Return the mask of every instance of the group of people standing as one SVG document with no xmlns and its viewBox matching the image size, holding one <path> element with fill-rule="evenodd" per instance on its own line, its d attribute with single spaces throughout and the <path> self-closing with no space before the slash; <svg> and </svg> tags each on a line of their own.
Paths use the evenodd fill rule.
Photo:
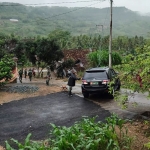
<svg viewBox="0 0 150 150">
<path fill-rule="evenodd" d="M 68 96 L 73 96 L 72 91 L 72 87 L 76 86 L 75 85 L 75 81 L 78 80 L 80 80 L 80 78 L 77 78 L 77 75 L 75 70 L 73 69 L 71 70 L 69 70 L 67 75 L 68 79 L 68 88 L 69 86 L 68 91 Z M 32 80 L 32 76 L 36 77 L 35 76 L 35 72 L 34 67 L 32 70 L 31 68 L 27 71 L 26 67 L 23 72 L 23 68 L 19 70 L 19 79 L 22 84 L 22 77 L 24 73 L 24 77 L 25 79 L 28 75 L 29 77 L 30 82 Z M 49 85 L 50 78 L 51 76 L 50 69 L 51 68 L 47 67 L 47 74 L 46 85 Z"/>
<path fill-rule="evenodd" d="M 30 82 L 32 80 L 32 76 L 36 77 L 35 76 L 35 72 L 34 67 L 32 70 L 31 68 L 27 71 L 26 67 L 23 71 L 23 67 L 22 69 L 20 69 L 18 73 L 19 73 L 19 80 L 22 84 L 22 78 L 24 73 L 24 77 L 25 79 L 28 75 Z"/>
</svg>

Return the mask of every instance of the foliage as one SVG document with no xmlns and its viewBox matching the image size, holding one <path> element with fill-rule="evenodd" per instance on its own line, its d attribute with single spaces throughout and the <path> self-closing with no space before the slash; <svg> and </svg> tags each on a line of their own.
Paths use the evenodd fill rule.
<svg viewBox="0 0 150 150">
<path fill-rule="evenodd" d="M 42 70 L 39 72 L 39 67 L 44 68 L 49 65 L 52 65 L 54 61 L 56 61 L 60 60 L 63 56 L 63 54 L 58 44 L 54 39 L 46 38 L 41 38 L 37 37 L 37 38 L 33 40 L 33 39 L 28 40 L 24 41 L 18 41 L 20 40 L 15 41 L 14 45 L 14 49 L 10 52 L 13 53 L 18 58 L 18 62 L 22 64 L 22 66 L 26 66 L 26 64 L 30 62 L 37 67 L 38 73 L 38 77 L 40 73 Z M 11 42 L 10 40 L 11 44 L 12 44 L 12 39 Z"/>
<path fill-rule="evenodd" d="M 32 7 L 23 5 L 13 6 L 12 7 L 13 3 L 2 3 L 3 5 L 0 10 L 0 16 L 1 20 L 0 22 L 1 26 L 0 29 L 0 33 L 9 34 L 13 33 L 14 34 L 21 37 L 33 37 L 39 35 L 43 36 L 47 36 L 52 30 L 62 29 L 66 31 L 70 31 L 74 35 L 87 34 L 92 35 L 102 33 L 100 29 L 92 24 L 99 24 L 100 19 L 105 25 L 109 24 L 109 19 L 106 19 L 106 15 L 110 8 L 105 8 L 101 9 L 97 8 L 88 8 L 80 9 L 73 11 L 77 8 L 57 7 L 48 7 L 44 6 L 38 7 Z M 113 7 L 113 24 L 115 28 L 113 28 L 113 36 L 122 35 L 130 36 L 139 35 L 148 36 L 147 32 L 149 31 L 149 16 L 142 16 L 124 7 Z M 103 34 L 109 35 L 109 30 L 104 25 L 104 30 Z M 18 22 L 12 22 L 8 19 L 13 18 L 18 19 Z M 133 18 L 137 18 L 134 21 Z"/>
<path fill-rule="evenodd" d="M 50 33 L 48 37 L 42 38 L 38 36 L 38 37 L 34 38 L 20 39 L 14 35 L 13 34 L 9 37 L 5 36 L 6 37 L 0 36 L 0 57 L 2 58 L 5 54 L 10 53 L 14 54 L 18 59 L 18 63 L 21 63 L 25 67 L 27 63 L 32 62 L 33 65 L 36 65 L 36 60 L 35 55 L 37 55 L 37 49 L 39 52 L 41 48 L 44 52 L 49 51 L 50 44 L 53 40 L 54 42 L 57 46 L 59 50 L 76 49 L 80 50 L 84 49 L 84 50 L 88 49 L 93 51 L 97 49 L 98 50 L 100 43 L 102 46 L 102 48 L 108 50 L 108 46 L 109 36 L 105 36 L 101 41 L 101 36 L 97 36 L 97 35 L 93 36 L 83 35 L 77 36 L 73 36 L 67 31 L 59 30 L 55 30 Z M 147 41 L 142 38 L 144 37 L 138 37 L 136 36 L 132 38 L 122 36 L 114 39 L 112 45 L 113 45 L 112 50 L 115 51 L 124 56 L 128 54 L 135 54 L 135 47 L 142 47 L 148 40 Z M 117 60 L 119 59 L 114 59 Z"/>
<path fill-rule="evenodd" d="M 50 33 L 48 36 L 48 38 L 52 39 L 56 41 L 57 41 L 57 42 L 61 49 L 63 49 L 67 48 L 68 42 L 71 37 L 71 33 L 69 31 L 65 31 L 61 30 L 57 29 L 59 30 L 55 30 L 51 32 Z"/>
<path fill-rule="evenodd" d="M 150 87 L 149 81 L 150 75 L 150 67 L 149 69 L 150 62 L 149 58 L 150 54 L 150 46 L 145 46 L 142 48 L 137 48 L 136 51 L 137 54 L 135 56 L 130 54 L 131 55 L 125 56 L 123 60 L 122 65 L 119 65 L 115 67 L 121 71 L 120 77 L 122 78 L 123 83 L 123 87 L 126 88 L 130 89 L 135 92 L 138 91 L 136 92 L 143 91 L 141 92 L 149 91 Z M 142 80 L 142 84 L 141 86 L 139 79 L 138 80 L 139 75 Z M 128 84 L 129 83 L 131 84 Z"/>
<path fill-rule="evenodd" d="M 108 51 L 104 50 L 100 51 L 97 51 L 91 52 L 88 56 L 89 61 L 92 67 L 101 66 L 108 66 L 109 62 L 109 55 Z M 112 54 L 112 64 L 115 65 L 121 64 L 121 57 L 118 53 L 114 52 Z"/>
<path fill-rule="evenodd" d="M 62 63 L 63 68 L 70 68 L 74 67 L 74 63 L 75 63 L 73 59 L 69 59 L 65 61 Z"/>
<path fill-rule="evenodd" d="M 149 150 L 150 148 L 150 142 L 149 142 L 145 144 L 144 143 L 144 147 L 145 147 Z"/>
<path fill-rule="evenodd" d="M 14 139 L 10 139 L 18 146 L 18 150 L 24 150 L 28 149 L 37 150 L 45 150 L 45 147 L 43 143 L 37 142 L 33 142 L 32 140 L 32 143 L 30 139 L 31 135 L 32 134 L 28 134 L 28 135 L 25 140 L 24 144 L 21 143 Z M 10 146 L 7 140 L 6 143 L 6 150 L 16 150 Z"/>
<path fill-rule="evenodd" d="M 123 149 L 128 150 L 131 148 L 132 138 L 128 137 L 127 134 L 127 129 L 124 133 L 123 123 L 124 125 L 125 121 L 121 119 L 120 119 L 115 115 L 113 114 L 112 116 L 107 118 L 105 123 L 100 122 L 96 122 L 96 117 L 92 118 L 90 118 L 84 117 L 80 122 L 76 122 L 73 126 L 67 128 L 66 126 L 61 127 L 51 124 L 52 128 L 53 128 L 50 133 L 51 134 L 51 138 L 47 140 L 47 143 L 44 148 L 43 143 L 35 142 L 31 141 L 30 138 L 31 134 L 28 135 L 26 139 L 24 144 L 19 143 L 17 140 L 12 139 L 17 145 L 19 150 L 25 150 L 26 148 L 30 149 L 43 150 L 62 150 L 66 149 L 71 150 L 97 150 L 101 149 L 110 150 L 118 150 Z M 14 150 L 7 141 L 6 142 L 6 150 Z M 116 126 L 117 126 L 120 132 L 119 136 L 116 131 Z"/>
<path fill-rule="evenodd" d="M 24 41 L 25 45 L 25 55 L 28 59 L 28 61 L 32 62 L 33 66 L 34 65 L 36 64 L 36 60 L 35 55 L 36 55 L 37 43 L 36 39 L 32 40 L 30 40 Z M 19 56 L 18 59 L 20 59 Z"/>
<path fill-rule="evenodd" d="M 59 45 L 52 39 L 53 40 L 49 39 L 43 38 L 39 40 L 37 40 L 37 45 L 36 54 L 40 62 L 41 61 L 45 62 L 50 65 L 53 61 L 57 61 L 61 59 L 63 56 L 63 54 L 59 47 Z"/>
<path fill-rule="evenodd" d="M 23 67 L 25 64 L 26 62 L 27 64 L 27 58 L 25 54 L 24 56 L 25 50 L 25 43 L 21 41 L 18 41 L 18 39 L 15 43 L 17 42 L 16 46 L 13 51 L 13 52 L 18 59 L 19 57 L 19 60 L 18 65 L 20 63 Z"/>
<path fill-rule="evenodd" d="M 11 72 L 15 65 L 11 55 L 5 55 L 4 57 L 0 59 L 0 80 L 5 79 L 6 81 L 12 77 L 12 73 Z"/>
<path fill-rule="evenodd" d="M 135 50 L 136 54 L 135 55 L 131 54 L 128 55 L 123 57 L 123 60 L 121 65 L 119 65 L 115 66 L 115 70 L 116 69 L 120 72 L 119 74 L 121 81 L 122 85 L 122 89 L 123 88 L 128 90 L 124 90 L 124 92 L 120 94 L 119 92 L 115 99 L 123 104 L 123 106 L 125 109 L 128 105 L 128 101 L 129 103 L 130 96 L 133 96 L 135 92 L 140 92 L 145 93 L 143 92 L 148 92 L 148 97 L 150 97 L 150 66 L 150 58 L 149 60 L 150 54 L 150 46 L 148 46 L 146 45 L 141 48 L 142 47 L 137 47 Z M 134 103 L 133 105 L 135 105 Z"/>
</svg>

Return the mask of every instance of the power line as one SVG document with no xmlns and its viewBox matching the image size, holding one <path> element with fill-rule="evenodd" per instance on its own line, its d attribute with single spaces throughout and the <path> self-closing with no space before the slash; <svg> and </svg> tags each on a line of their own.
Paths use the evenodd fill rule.
<svg viewBox="0 0 150 150">
<path fill-rule="evenodd" d="M 99 3 L 100 2 L 96 3 L 83 7 L 78 8 L 70 11 L 59 14 L 55 15 L 45 18 L 41 18 L 40 20 L 45 20 L 50 19 L 56 17 L 62 16 L 63 15 L 68 14 L 75 11 L 79 10 L 84 9 L 89 6 L 91 6 Z M 31 21 L 34 22 L 38 22 L 38 20 L 36 21 Z"/>
<path fill-rule="evenodd" d="M 54 15 L 46 18 L 41 18 L 40 20 L 30 21 L 30 22 L 37 22 L 39 26 L 40 24 L 43 24 L 43 23 L 38 23 L 38 21 L 40 21 L 40 20 L 47 20 L 55 17 L 59 17 L 59 16 L 65 15 L 75 11 L 74 11 L 81 10 L 81 9 L 84 9 L 90 6 L 95 5 L 101 2 L 106 0 L 94 0 L 94 1 L 99 1 L 99 2 L 95 3 L 94 4 L 88 5 L 84 7 L 80 7 L 80 8 L 79 7 L 76 9 L 64 13 L 61 13 L 61 14 Z M 23 25 L 22 28 L 28 25 Z M 22 29 L 20 28 L 20 29 Z M 78 1 L 79 2 L 79 1 Z M 44 24 L 45 24 L 45 23 Z M 21 25 L 21 24 L 20 24 Z"/>
<path fill-rule="evenodd" d="M 104 34 L 103 31 L 104 33 L 104 28 L 108 26 L 105 26 L 107 18 L 108 18 L 108 14 L 109 8 L 107 8 L 106 14 L 103 24 L 99 25 L 95 25 L 97 26 L 101 26 L 102 28 L 102 34 Z"/>
<path fill-rule="evenodd" d="M 57 14 L 57 15 L 54 15 L 46 18 L 40 18 L 40 20 L 48 20 L 48 19 L 54 18 L 54 17 L 59 17 L 59 16 L 62 16 L 62 15 L 69 14 L 70 13 L 78 10 L 85 9 L 86 7 L 92 6 L 92 5 L 98 4 L 98 3 L 105 1 L 105 0 L 91 0 L 91 3 L 92 1 L 99 1 L 100 2 L 94 3 L 94 4 L 91 4 L 84 7 L 81 7 L 80 8 L 79 7 L 76 9 L 70 11 L 72 11 L 64 12 L 65 13 Z M 39 20 L 31 21 L 31 22 L 38 22 Z M 76 2 L 81 2 L 81 1 L 76 1 Z M 65 2 L 61 2 L 61 3 L 65 3 Z M 0 5 L 0 6 L 3 6 L 3 5 Z M 43 24 L 43 23 L 40 23 L 40 24 Z M 84 1 L 85 3 L 86 1 Z M 68 4 L 69 2 L 67 2 Z M 19 4 L 18 6 L 20 6 Z M 39 22 L 38 25 L 39 25 Z M 83 2 L 83 1 L 82 2 Z M 73 3 L 73 2 L 72 3 Z M 46 4 L 46 3 L 45 3 Z M 14 6 L 14 5 L 13 5 Z"/>
<path fill-rule="evenodd" d="M 44 5 L 49 5 L 62 4 L 67 4 L 71 3 L 69 4 L 74 3 L 83 3 L 81 2 L 85 3 L 83 2 L 88 2 L 101 1 L 99 0 L 89 0 L 87 1 L 80 1 L 68 2 L 64 2 L 50 3 L 42 3 L 28 4 L 15 4 L 17 3 L 11 4 L 3 4 L 5 5 L 1 4 L 0 6 L 23 6 L 21 5 L 31 6 Z M 104 1 L 105 0 L 103 0 L 103 1 Z"/>
<path fill-rule="evenodd" d="M 84 9 L 90 6 L 95 5 L 103 1 L 104 0 L 102 0 L 96 3 L 92 4 L 82 7 L 79 8 L 79 7 L 76 9 L 66 12 L 59 14 L 55 15 L 45 18 L 40 18 L 40 20 L 29 21 L 32 22 L 36 22 L 39 24 L 37 25 L 42 24 L 46 24 L 44 23 L 38 23 L 38 21 L 43 20 L 47 20 L 52 18 L 57 17 L 68 14 L 75 11 L 79 10 Z M 24 26 L 25 26 L 25 25 L 24 24 Z M 22 26 L 22 28 L 23 28 L 23 27 Z"/>
<path fill-rule="evenodd" d="M 104 25 L 105 26 L 107 18 L 108 18 L 108 13 L 109 9 L 107 9 L 106 16 L 104 20 L 103 26 Z"/>
</svg>

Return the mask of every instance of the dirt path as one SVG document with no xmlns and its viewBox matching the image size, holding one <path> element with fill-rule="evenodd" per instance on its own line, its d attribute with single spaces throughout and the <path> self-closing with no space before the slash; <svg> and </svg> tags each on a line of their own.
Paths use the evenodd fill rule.
<svg viewBox="0 0 150 150">
<path fill-rule="evenodd" d="M 63 80 L 57 80 L 54 78 L 52 78 L 50 82 L 50 86 L 46 86 L 45 81 L 45 79 L 41 79 L 33 78 L 33 79 L 31 82 L 27 79 L 23 79 L 23 83 L 22 84 L 20 83 L 14 83 L 6 85 L 4 88 L 0 89 L 0 104 L 2 105 L 3 103 L 7 103 L 15 100 L 19 100 L 25 98 L 40 96 L 42 96 L 52 93 L 54 93 L 62 91 L 62 90 L 61 86 L 64 85 L 66 86 Z M 16 86 L 17 85 L 31 85 L 35 86 L 39 88 L 38 91 L 31 93 L 16 93 L 6 92 L 6 88 L 7 89 L 12 86 Z"/>
</svg>

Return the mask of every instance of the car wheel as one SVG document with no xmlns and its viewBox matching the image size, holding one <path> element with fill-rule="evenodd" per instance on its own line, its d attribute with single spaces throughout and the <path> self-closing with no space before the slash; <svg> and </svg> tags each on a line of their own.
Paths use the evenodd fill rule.
<svg viewBox="0 0 150 150">
<path fill-rule="evenodd" d="M 84 98 L 88 98 L 89 97 L 89 93 L 83 93 Z"/>
</svg>

